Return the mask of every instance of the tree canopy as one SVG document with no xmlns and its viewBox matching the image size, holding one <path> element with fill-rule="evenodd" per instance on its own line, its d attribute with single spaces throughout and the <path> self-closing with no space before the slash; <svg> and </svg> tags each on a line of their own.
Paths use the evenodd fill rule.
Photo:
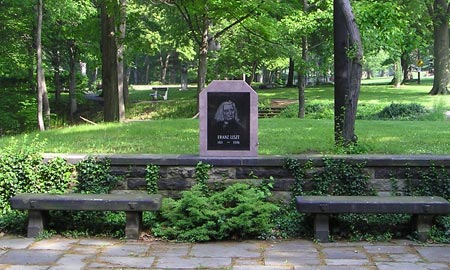
<svg viewBox="0 0 450 270">
<path fill-rule="evenodd" d="M 182 66 L 194 71 L 198 75 L 189 77 L 190 83 L 197 83 L 199 93 L 212 79 L 246 79 L 248 83 L 269 83 L 292 84 L 323 82 L 331 82 L 334 77 L 333 64 L 333 4 L 341 0 L 235 1 L 209 0 L 157 0 L 153 1 L 131 0 L 42 0 L 42 65 L 43 77 L 36 81 L 36 37 L 37 21 L 36 0 L 0 0 L 0 81 L 23 86 L 34 92 L 39 80 L 47 79 L 47 86 L 59 104 L 61 92 L 68 88 L 71 97 L 66 113 L 71 116 L 76 112 L 80 94 L 87 90 L 94 91 L 97 85 L 103 87 L 105 102 L 105 121 L 118 121 L 119 110 L 116 105 L 121 97 L 109 94 L 122 91 L 126 102 L 127 84 L 170 83 L 179 83 Z M 447 94 L 448 72 L 448 39 L 449 3 L 444 0 L 389 0 L 385 1 L 363 0 L 352 2 L 355 21 L 360 30 L 364 57 L 361 62 L 367 76 L 373 76 L 378 72 L 390 72 L 396 65 L 406 78 L 412 69 L 417 69 L 418 60 L 425 60 L 425 65 L 437 75 L 431 94 Z M 114 82 L 112 88 L 106 81 L 105 65 L 115 66 L 119 61 L 123 65 L 124 83 Z M 121 53 L 107 64 L 105 41 L 109 36 L 111 49 Z M 121 35 L 120 25 L 126 26 L 126 35 Z M 299 74 L 298 80 L 294 79 L 293 73 Z M 114 78 L 120 75 L 108 74 Z"/>
</svg>

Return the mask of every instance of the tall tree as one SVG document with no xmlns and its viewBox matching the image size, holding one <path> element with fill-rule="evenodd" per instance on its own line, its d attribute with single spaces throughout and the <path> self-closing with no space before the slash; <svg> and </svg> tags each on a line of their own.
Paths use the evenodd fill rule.
<svg viewBox="0 0 450 270">
<path fill-rule="evenodd" d="M 357 104 L 359 96 L 362 71 L 362 64 L 361 64 L 363 53 L 362 44 L 359 31 L 349 0 L 334 0 L 334 34 L 335 74 L 335 143 L 338 145 L 348 146 L 357 142 L 357 137 L 355 133 L 355 127 Z"/>
<path fill-rule="evenodd" d="M 208 53 L 209 49 L 217 48 L 217 40 L 224 34 L 235 26 L 241 23 L 251 16 L 257 16 L 257 11 L 264 1 L 260 0 L 255 0 L 242 2 L 214 0 L 191 1 L 181 0 L 160 0 L 163 2 L 175 7 L 179 12 L 190 29 L 191 35 L 197 46 L 198 55 L 197 90 L 198 94 L 205 88 L 206 84 L 207 65 Z M 215 29 L 212 31 L 213 25 Z"/>
<path fill-rule="evenodd" d="M 449 28 L 450 8 L 450 4 L 445 0 L 434 0 L 433 3 L 427 1 L 427 7 L 433 22 L 434 50 L 434 77 L 433 86 L 430 92 L 431 95 L 444 94 L 448 94 L 449 92 L 447 86 L 449 82 Z"/>
<path fill-rule="evenodd" d="M 118 46 L 117 49 L 117 60 L 118 88 L 118 114 L 119 122 L 125 122 L 125 96 L 127 96 L 128 91 L 128 87 L 127 80 L 124 73 L 125 66 L 124 55 L 124 48 L 126 28 L 126 20 L 127 0 L 120 0 L 119 13 L 119 25 L 117 41 Z"/>
<path fill-rule="evenodd" d="M 101 42 L 102 64 L 102 84 L 104 103 L 104 122 L 113 122 L 118 120 L 118 66 L 116 36 L 116 30 L 115 26 L 116 20 L 117 0 L 102 0 L 100 4 L 101 30 Z"/>
<path fill-rule="evenodd" d="M 43 65 L 42 44 L 42 32 L 43 10 L 43 0 L 37 0 L 36 5 L 36 12 L 37 17 L 36 30 L 35 36 L 36 54 L 37 67 L 36 65 L 37 79 L 37 110 L 38 126 L 41 131 L 43 131 L 46 129 L 50 115 L 50 110 L 47 91 L 46 85 Z"/>
<path fill-rule="evenodd" d="M 307 72 L 306 65 L 308 58 L 308 38 L 306 33 L 304 33 L 304 34 L 301 38 L 301 50 L 302 70 L 299 70 L 298 75 L 298 92 L 299 108 L 298 117 L 300 118 L 304 118 L 305 116 L 305 92 L 307 76 L 306 74 Z M 307 14 L 309 6 L 308 0 L 303 0 L 303 11 L 306 15 Z"/>
</svg>

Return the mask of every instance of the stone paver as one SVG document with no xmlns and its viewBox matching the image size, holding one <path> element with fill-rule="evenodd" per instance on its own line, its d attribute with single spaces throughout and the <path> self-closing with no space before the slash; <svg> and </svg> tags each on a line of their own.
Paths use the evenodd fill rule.
<svg viewBox="0 0 450 270">
<path fill-rule="evenodd" d="M 38 241 L 33 239 L 5 236 L 0 239 L 0 270 L 87 270 L 110 269 L 150 269 L 161 270 L 165 269 L 182 270 L 206 269 L 241 270 L 439 270 L 450 269 L 450 245 L 417 243 L 405 240 L 382 243 L 350 242 L 317 243 L 302 239 L 298 239 L 286 241 L 237 241 L 206 243 L 178 243 L 158 241 L 135 241 L 126 240 L 93 238 L 75 239 L 55 238 Z"/>
</svg>

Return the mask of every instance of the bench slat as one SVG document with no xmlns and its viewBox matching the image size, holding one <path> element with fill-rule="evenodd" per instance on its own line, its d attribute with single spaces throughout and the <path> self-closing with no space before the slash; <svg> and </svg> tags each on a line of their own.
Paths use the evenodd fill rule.
<svg viewBox="0 0 450 270">
<path fill-rule="evenodd" d="M 15 196 L 10 200 L 12 208 L 24 210 L 28 209 L 39 210 L 62 210 L 111 211 L 153 211 L 161 209 L 162 196 L 158 194 L 151 194 L 147 195 L 143 194 L 80 194 L 76 193 L 64 194 L 41 194 L 23 193 Z"/>
<path fill-rule="evenodd" d="M 376 196 L 297 196 L 296 199 L 297 211 L 304 213 L 394 213 L 417 214 L 450 214 L 450 203 L 442 197 L 405 196 L 394 196 L 390 197 Z"/>
</svg>

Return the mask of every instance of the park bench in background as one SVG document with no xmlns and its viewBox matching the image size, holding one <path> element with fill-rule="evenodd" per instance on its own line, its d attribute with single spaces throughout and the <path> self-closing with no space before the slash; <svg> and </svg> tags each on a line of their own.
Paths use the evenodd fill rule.
<svg viewBox="0 0 450 270">
<path fill-rule="evenodd" d="M 168 96 L 168 87 L 152 87 L 152 90 L 154 90 L 154 93 L 151 93 L 150 96 L 151 96 L 153 100 L 164 99 L 162 100 L 167 100 Z"/>
<path fill-rule="evenodd" d="M 413 214 L 413 216 L 419 240 L 424 241 L 428 238 L 428 234 L 432 225 L 434 215 L 446 215 L 450 213 L 450 203 L 442 197 L 430 197 L 398 196 L 386 197 L 378 196 L 296 196 L 296 205 L 298 212 L 314 214 L 314 230 L 315 238 L 323 242 L 328 242 L 329 238 L 329 214 L 353 213 L 364 214 L 382 214 L 386 213 L 397 214 Z"/>
<path fill-rule="evenodd" d="M 159 210 L 161 206 L 162 196 L 157 194 L 150 195 L 146 194 L 81 194 L 77 193 L 63 194 L 43 194 L 23 193 L 15 196 L 10 199 L 11 209 L 28 210 L 29 217 L 27 237 L 35 237 L 44 231 L 49 210 L 87 211 L 126 211 L 126 217 L 125 236 L 129 239 L 135 239 L 139 238 L 142 228 L 142 211 L 154 211 Z"/>
</svg>

